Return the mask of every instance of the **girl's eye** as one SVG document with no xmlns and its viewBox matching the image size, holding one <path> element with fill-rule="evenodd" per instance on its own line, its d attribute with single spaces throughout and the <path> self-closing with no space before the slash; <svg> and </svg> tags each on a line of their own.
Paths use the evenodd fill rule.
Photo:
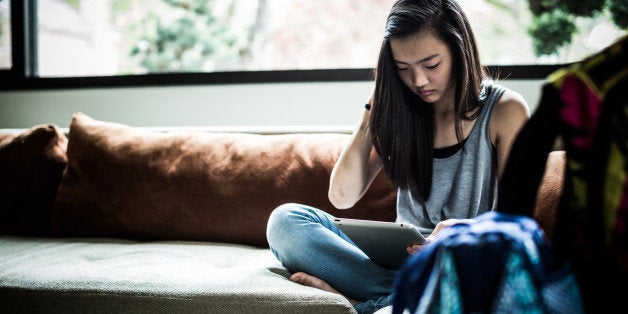
<svg viewBox="0 0 628 314">
<path fill-rule="evenodd" d="M 404 71 L 409 69 L 407 68 L 403 68 L 397 67 L 398 72 L 399 71 Z"/>
<path fill-rule="evenodd" d="M 426 66 L 426 68 L 431 70 L 437 68 L 440 64 L 440 62 L 432 66 Z"/>
</svg>

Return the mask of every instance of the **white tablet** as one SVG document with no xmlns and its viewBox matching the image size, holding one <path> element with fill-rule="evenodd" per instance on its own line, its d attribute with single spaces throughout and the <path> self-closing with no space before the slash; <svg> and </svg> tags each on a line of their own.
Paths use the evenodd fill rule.
<svg viewBox="0 0 628 314">
<path fill-rule="evenodd" d="M 398 269 L 409 255 L 406 250 L 407 246 L 414 244 L 423 244 L 426 240 L 416 227 L 410 224 L 376 221 L 342 218 L 335 218 L 334 222 L 371 260 L 379 265 L 388 269 Z"/>
</svg>

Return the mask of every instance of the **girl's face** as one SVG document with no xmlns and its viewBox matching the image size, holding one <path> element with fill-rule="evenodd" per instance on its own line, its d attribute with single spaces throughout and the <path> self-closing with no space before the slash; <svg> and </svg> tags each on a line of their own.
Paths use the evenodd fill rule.
<svg viewBox="0 0 628 314">
<path fill-rule="evenodd" d="M 422 31 L 404 38 L 398 39 L 391 39 L 390 44 L 394 61 L 396 65 L 399 76 L 406 85 L 409 88 L 426 102 L 431 103 L 440 103 L 453 105 L 455 90 L 455 81 L 452 75 L 452 59 L 451 52 L 447 44 L 428 31 Z"/>
</svg>

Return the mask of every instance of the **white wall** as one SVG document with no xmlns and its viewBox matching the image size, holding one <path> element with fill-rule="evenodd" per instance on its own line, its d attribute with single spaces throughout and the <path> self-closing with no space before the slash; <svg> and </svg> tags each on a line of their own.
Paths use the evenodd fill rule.
<svg viewBox="0 0 628 314">
<path fill-rule="evenodd" d="M 0 128 L 27 128 L 37 124 L 54 123 L 61 127 L 68 127 L 73 112 L 83 112 L 99 120 L 116 122 L 136 126 L 151 127 L 176 126 L 352 126 L 356 123 L 363 105 L 371 93 L 372 82 L 317 82 L 305 83 L 241 84 L 225 85 L 146 87 L 84 89 L 19 91 L 0 91 Z M 499 83 L 521 93 L 527 101 L 532 111 L 537 107 L 543 80 L 507 80 Z"/>
</svg>

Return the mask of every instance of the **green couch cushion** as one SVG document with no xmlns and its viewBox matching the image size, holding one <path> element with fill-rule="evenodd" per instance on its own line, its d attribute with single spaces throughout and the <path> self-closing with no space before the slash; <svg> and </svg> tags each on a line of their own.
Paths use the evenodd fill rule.
<svg viewBox="0 0 628 314">
<path fill-rule="evenodd" d="M 291 282 L 287 278 L 289 274 L 274 257 L 269 249 L 233 244 L 181 241 L 145 242 L 115 239 L 86 239 L 20 237 L 2 236 L 0 240 L 0 301 L 5 312 L 120 312 L 181 313 L 186 312 L 235 313 L 275 313 L 279 312 L 310 313 L 353 313 L 354 309 L 342 296 Z"/>
</svg>

